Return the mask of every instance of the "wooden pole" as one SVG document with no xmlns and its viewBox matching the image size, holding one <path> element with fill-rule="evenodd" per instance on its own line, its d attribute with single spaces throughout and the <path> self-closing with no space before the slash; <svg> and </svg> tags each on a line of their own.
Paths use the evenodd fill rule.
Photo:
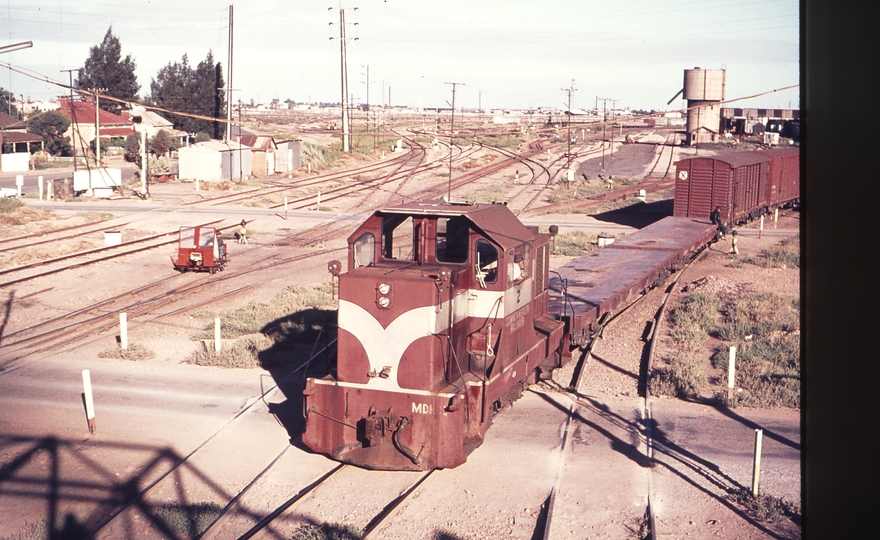
<svg viewBox="0 0 880 540">
<path fill-rule="evenodd" d="M 86 411 L 88 426 L 90 434 L 94 434 L 96 431 L 94 408 L 91 383 L 90 378 L 90 372 L 87 368 L 82 371 L 83 386 L 84 388 L 84 393 L 83 393 Z"/>
<path fill-rule="evenodd" d="M 221 325 L 220 318 L 216 317 L 214 320 L 214 331 L 215 351 L 219 352 L 222 346 L 221 341 Z"/>
<path fill-rule="evenodd" d="M 762 443 L 762 429 L 755 429 L 755 444 L 753 468 L 752 491 L 752 496 L 757 497 L 759 493 L 760 459 L 761 461 Z"/>
<path fill-rule="evenodd" d="M 735 370 L 736 348 L 735 346 L 731 346 L 729 350 L 728 382 L 728 399 L 733 400 L 735 381 Z"/>
<path fill-rule="evenodd" d="M 128 348 L 127 327 L 127 313 L 123 312 L 119 314 L 120 334 L 120 340 L 121 347 L 124 351 Z"/>
</svg>

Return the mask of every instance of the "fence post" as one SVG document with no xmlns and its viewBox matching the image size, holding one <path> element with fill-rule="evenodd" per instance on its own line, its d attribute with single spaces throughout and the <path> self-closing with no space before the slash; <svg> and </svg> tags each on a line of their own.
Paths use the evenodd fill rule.
<svg viewBox="0 0 880 540">
<path fill-rule="evenodd" d="M 214 320 L 214 331 L 215 351 L 220 352 L 222 344 L 221 343 L 221 325 L 220 318 L 216 317 Z"/>
<path fill-rule="evenodd" d="M 83 395 L 86 411 L 88 426 L 90 434 L 94 434 L 96 431 L 94 408 L 91 383 L 90 378 L 90 372 L 87 368 L 82 371 L 82 376 L 84 391 Z"/>
<path fill-rule="evenodd" d="M 736 348 L 735 346 L 731 346 L 729 350 L 728 380 L 728 400 L 733 400 L 735 381 L 735 370 Z"/>
<path fill-rule="evenodd" d="M 752 491 L 752 496 L 757 497 L 759 493 L 760 459 L 761 461 L 762 443 L 762 429 L 755 429 L 755 446 L 753 468 Z"/>
<path fill-rule="evenodd" d="M 124 311 L 119 314 L 120 334 L 120 340 L 121 348 L 124 350 L 128 348 L 127 327 L 127 315 Z"/>
</svg>

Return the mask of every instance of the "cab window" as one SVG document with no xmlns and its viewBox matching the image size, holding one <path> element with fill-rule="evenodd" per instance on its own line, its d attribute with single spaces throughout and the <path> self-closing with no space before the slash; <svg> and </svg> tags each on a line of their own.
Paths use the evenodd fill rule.
<svg viewBox="0 0 880 540">
<path fill-rule="evenodd" d="M 497 282 L 498 274 L 498 250 L 490 243 L 484 240 L 477 240 L 476 247 L 475 277 L 481 288 L 486 288 L 486 284 L 491 284 Z"/>
<path fill-rule="evenodd" d="M 373 266 L 375 262 L 375 238 L 373 234 L 369 232 L 363 234 L 355 240 L 353 248 L 354 254 L 354 268 L 357 268 L 361 266 Z"/>
<path fill-rule="evenodd" d="M 436 246 L 436 257 L 439 262 L 452 263 L 463 263 L 468 260 L 469 221 L 460 215 L 455 217 L 442 217 L 437 219 Z"/>
<path fill-rule="evenodd" d="M 529 270 L 530 266 L 529 259 L 529 251 L 528 246 L 524 245 L 507 252 L 508 266 L 507 272 L 508 280 L 508 285 L 519 283 L 529 277 Z"/>
<path fill-rule="evenodd" d="M 382 258 L 389 260 L 413 261 L 416 257 L 414 239 L 415 232 L 413 220 L 411 216 L 401 215 L 387 215 L 383 218 L 382 227 Z"/>
</svg>

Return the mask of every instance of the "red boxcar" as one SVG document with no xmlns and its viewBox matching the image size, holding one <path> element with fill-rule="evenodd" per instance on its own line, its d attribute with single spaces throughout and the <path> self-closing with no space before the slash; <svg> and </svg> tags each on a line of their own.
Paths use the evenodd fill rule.
<svg viewBox="0 0 880 540">
<path fill-rule="evenodd" d="M 777 150 L 731 152 L 712 156 L 688 158 L 677 162 L 674 211 L 674 216 L 707 219 L 714 208 L 719 207 L 722 222 L 728 225 L 745 222 L 758 216 L 772 208 L 796 200 L 799 196 L 799 149 L 781 149 Z"/>
<path fill-rule="evenodd" d="M 759 153 L 769 156 L 771 160 L 768 173 L 769 177 L 766 200 L 769 207 L 782 205 L 799 199 L 800 177 L 799 148 L 790 147 L 765 150 L 760 150 Z"/>
</svg>

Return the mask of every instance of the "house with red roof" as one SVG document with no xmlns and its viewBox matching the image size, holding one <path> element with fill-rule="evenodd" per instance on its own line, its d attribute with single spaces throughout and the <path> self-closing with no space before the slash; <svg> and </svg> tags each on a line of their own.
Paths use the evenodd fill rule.
<svg viewBox="0 0 880 540">
<path fill-rule="evenodd" d="M 106 140 L 112 137 L 125 137 L 137 133 L 130 118 L 123 117 L 96 107 L 94 96 L 85 96 L 85 101 L 72 100 L 68 97 L 61 97 L 58 112 L 66 116 L 72 123 L 64 135 L 70 137 L 71 143 L 77 156 L 92 155 L 91 143 L 99 132 L 103 148 Z"/>
</svg>

